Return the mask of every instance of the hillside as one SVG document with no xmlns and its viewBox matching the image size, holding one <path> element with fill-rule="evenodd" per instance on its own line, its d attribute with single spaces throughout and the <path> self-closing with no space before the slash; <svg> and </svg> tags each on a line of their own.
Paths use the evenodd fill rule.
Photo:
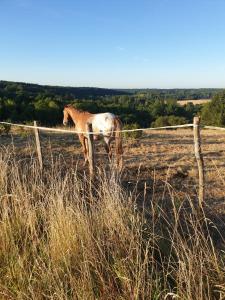
<svg viewBox="0 0 225 300">
<path fill-rule="evenodd" d="M 192 100 L 203 99 L 210 99 L 216 94 L 222 91 L 223 89 L 210 88 L 192 89 L 127 89 L 110 89 L 94 87 L 81 87 L 61 86 L 57 86 L 43 85 L 21 82 L 16 82 L 0 80 L 0 97 L 6 97 L 13 98 L 19 95 L 24 93 L 31 98 L 33 98 L 40 94 L 47 96 L 57 96 L 62 99 L 68 99 L 72 98 L 81 99 L 95 99 L 99 97 L 111 96 L 130 95 L 141 95 L 150 97 L 153 99 L 157 98 L 160 99 Z"/>
<path fill-rule="evenodd" d="M 27 96 L 31 97 L 35 97 L 39 94 L 42 94 L 46 96 L 58 96 L 62 98 L 71 98 L 84 99 L 82 98 L 94 99 L 97 97 L 105 96 L 124 95 L 126 91 L 120 91 L 112 89 L 108 89 L 92 87 L 73 87 L 57 86 L 43 85 L 27 83 L 22 82 L 0 81 L 0 96 L 13 97 L 20 95 L 18 94 L 26 93 Z"/>
<path fill-rule="evenodd" d="M 207 89 L 189 90 L 185 89 L 159 90 L 155 89 L 137 90 L 128 90 L 106 89 L 90 87 L 66 87 L 42 85 L 18 82 L 0 81 L 0 121 L 7 120 L 13 122 L 33 122 L 34 119 L 40 123 L 38 124 L 53 125 L 61 124 L 63 108 L 67 104 L 71 104 L 80 109 L 94 113 L 111 112 L 119 116 L 123 123 L 133 128 L 155 126 L 164 126 L 189 123 L 193 120 L 193 116 L 201 113 L 204 104 L 198 99 L 214 99 L 215 93 L 221 91 L 218 89 Z M 218 96 L 218 105 L 212 105 L 218 111 L 212 115 L 217 115 L 216 120 L 214 116 L 210 117 L 211 107 L 209 110 L 207 105 L 204 111 L 204 118 L 210 125 L 214 124 L 224 126 L 223 115 L 221 120 L 216 113 L 224 110 L 223 109 L 224 96 Z M 185 100 L 192 100 L 198 102 L 193 104 Z M 182 103 L 176 100 L 182 98 Z"/>
</svg>

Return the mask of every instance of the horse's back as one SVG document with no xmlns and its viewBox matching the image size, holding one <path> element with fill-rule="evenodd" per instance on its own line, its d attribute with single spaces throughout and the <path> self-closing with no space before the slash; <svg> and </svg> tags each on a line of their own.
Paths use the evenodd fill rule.
<svg viewBox="0 0 225 300">
<path fill-rule="evenodd" d="M 93 131 L 97 133 L 101 133 L 104 134 L 104 132 L 109 132 L 114 130 L 114 123 L 115 115 L 107 112 L 108 113 L 102 113 L 96 114 L 92 117 L 92 121 Z"/>
</svg>

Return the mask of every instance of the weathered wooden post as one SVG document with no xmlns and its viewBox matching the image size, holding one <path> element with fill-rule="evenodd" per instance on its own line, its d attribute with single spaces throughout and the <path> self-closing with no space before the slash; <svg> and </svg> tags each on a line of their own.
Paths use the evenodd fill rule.
<svg viewBox="0 0 225 300">
<path fill-rule="evenodd" d="M 194 146 L 195 156 L 197 161 L 199 178 L 199 206 L 202 207 L 204 200 L 205 193 L 204 184 L 204 164 L 203 157 L 201 149 L 201 144 L 200 125 L 200 117 L 194 117 L 193 124 L 194 124 L 193 128 L 194 138 Z"/>
<path fill-rule="evenodd" d="M 37 128 L 37 123 L 38 122 L 34 121 L 34 129 L 35 135 L 36 145 L 38 158 L 41 171 L 43 169 L 43 165 L 42 154 L 40 140 L 39 134 L 39 130 Z"/>
<path fill-rule="evenodd" d="M 86 125 L 87 131 L 88 147 L 88 156 L 89 166 L 90 174 L 91 178 L 93 178 L 95 173 L 95 160 L 94 149 L 93 136 L 92 132 L 93 132 L 92 128 L 92 124 L 91 123 L 87 123 L 87 127 Z"/>
</svg>

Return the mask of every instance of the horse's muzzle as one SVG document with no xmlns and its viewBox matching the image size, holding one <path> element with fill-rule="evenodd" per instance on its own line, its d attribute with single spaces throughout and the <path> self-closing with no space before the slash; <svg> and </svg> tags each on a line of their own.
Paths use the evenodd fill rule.
<svg viewBox="0 0 225 300">
<path fill-rule="evenodd" d="M 66 126 L 67 124 L 66 120 L 65 122 L 64 120 L 63 125 Z"/>
</svg>

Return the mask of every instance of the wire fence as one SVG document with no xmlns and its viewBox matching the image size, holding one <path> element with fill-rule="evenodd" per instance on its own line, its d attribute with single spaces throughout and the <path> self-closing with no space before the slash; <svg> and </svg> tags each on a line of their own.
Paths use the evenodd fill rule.
<svg viewBox="0 0 225 300">
<path fill-rule="evenodd" d="M 25 128 L 30 129 L 35 129 L 35 128 L 42 131 L 54 132 L 58 133 L 81 134 L 87 134 L 100 135 L 103 133 L 101 132 L 96 132 L 78 131 L 71 129 L 52 128 L 50 127 L 37 126 L 22 124 L 7 122 L 5 122 L 1 121 L 0 124 L 12 126 Z M 144 132 L 156 130 L 172 129 L 185 128 L 192 127 L 196 126 L 192 123 L 188 123 L 190 124 L 175 125 L 156 127 L 143 128 L 129 129 L 125 129 L 118 131 L 104 131 L 104 134 L 108 133 L 112 133 L 121 132 L 121 133 L 136 132 L 140 131 Z M 225 127 L 208 126 L 204 125 L 205 126 L 201 126 L 201 128 L 206 129 L 218 130 L 225 131 Z"/>
<path fill-rule="evenodd" d="M 131 129 L 127 129 L 121 130 L 121 133 L 137 132 L 139 131 L 144 132 L 142 136 L 137 139 L 141 140 L 148 139 L 147 143 L 149 148 L 147 153 L 144 155 L 139 152 L 140 161 L 143 157 L 147 158 L 151 158 L 155 156 L 163 157 L 164 153 L 162 152 L 167 152 L 166 156 L 176 157 L 184 155 L 190 156 L 194 154 L 193 145 L 193 139 L 191 131 L 189 137 L 189 141 L 187 141 L 187 134 L 183 136 L 179 134 L 177 140 L 174 139 L 175 135 L 173 131 L 172 134 L 168 133 L 168 130 L 172 129 L 187 128 L 192 128 L 196 125 L 192 124 L 183 124 L 181 125 L 165 126 L 157 127 L 143 128 Z M 73 129 L 66 129 L 37 126 L 7 122 L 0 122 L 0 124 L 18 127 L 21 128 L 34 130 L 34 128 L 47 133 L 49 132 L 62 134 L 97 134 L 92 132 L 77 131 Z M 204 154 L 216 154 L 214 152 L 223 153 L 223 150 L 217 148 L 213 149 L 211 146 L 210 149 L 204 147 Z M 214 130 L 225 131 L 225 128 L 213 126 L 201 126 L 202 129 L 207 129 Z M 128 148 L 129 140 L 137 142 L 135 138 L 124 136 L 123 139 Z M 157 131 L 159 135 L 162 130 L 162 135 L 159 139 L 152 136 L 154 131 Z M 100 151 L 95 153 L 98 155 L 107 156 L 107 153 Z M 172 150 L 165 149 L 165 145 L 169 144 Z M 176 148 L 176 144 L 179 144 L 179 153 L 173 153 L 178 150 Z M 205 138 L 203 145 L 205 145 L 209 142 Z M 151 131 L 151 135 L 147 134 Z M 142 143 L 142 147 L 146 148 Z M 167 133 L 165 135 L 165 129 Z M 132 154 L 136 156 L 136 153 Z M 151 140 L 148 138 L 151 137 Z M 96 133 L 101 134 L 103 133 Z"/>
<path fill-rule="evenodd" d="M 35 126 L 23 124 L 19 124 L 7 122 L 0 122 L 0 124 L 3 124 L 11 126 L 21 127 L 31 129 L 35 129 L 35 128 L 42 131 L 56 132 L 61 133 L 68 133 L 73 134 L 71 133 L 79 134 L 83 134 L 88 135 L 86 134 L 98 135 L 102 135 L 103 133 L 101 132 L 89 132 L 85 131 L 67 130 L 57 128 L 53 128 L 40 126 Z M 182 128 L 192 127 L 195 125 L 191 124 L 184 124 L 182 125 L 174 125 L 170 126 L 154 127 L 146 128 L 128 129 L 124 129 L 119 131 L 113 130 L 115 131 L 105 131 L 104 130 L 104 134 L 111 133 L 121 132 L 122 133 L 133 132 L 144 131 L 142 132 L 153 130 L 171 129 Z"/>
<path fill-rule="evenodd" d="M 198 188 L 198 171 L 194 148 L 193 131 L 197 126 L 194 124 L 186 124 L 170 126 L 130 129 L 121 130 L 122 133 L 141 131 L 144 133 L 137 139 L 133 138 L 123 137 L 125 174 L 126 181 L 134 181 L 139 167 L 141 164 L 141 174 L 142 180 L 148 181 L 152 174 L 158 170 L 159 177 L 163 180 L 171 179 L 183 186 L 184 191 L 191 188 L 196 191 Z M 201 131 L 201 141 L 202 152 L 204 159 L 204 171 L 206 175 L 206 186 L 212 186 L 214 191 L 206 192 L 213 197 L 217 193 L 221 195 L 221 185 L 224 181 L 225 175 L 225 128 L 213 126 L 199 126 L 199 129 L 206 129 Z M 91 132 L 79 132 L 73 129 L 49 128 L 51 127 L 36 126 L 6 122 L 0 122 L 0 124 L 18 127 L 26 129 L 43 131 L 41 138 L 41 143 L 44 165 L 47 165 L 51 158 L 52 153 L 56 156 L 65 154 L 65 159 L 69 161 L 69 165 L 73 159 L 74 164 L 78 162 L 82 164 L 83 159 L 79 141 L 74 139 L 74 134 L 96 134 Z M 107 164 L 107 156 L 100 142 L 95 142 L 95 152 L 97 164 Z M 26 149 L 25 136 L 24 139 L 15 134 L 14 139 L 20 149 L 20 154 L 25 152 Z M 9 137 L 7 141 L 2 139 L 2 144 L 9 142 Z M 64 134 L 71 134 L 71 137 L 67 136 L 63 137 Z M 50 133 L 57 133 L 55 136 Z M 172 130 L 174 129 L 183 129 L 181 130 Z"/>
</svg>

